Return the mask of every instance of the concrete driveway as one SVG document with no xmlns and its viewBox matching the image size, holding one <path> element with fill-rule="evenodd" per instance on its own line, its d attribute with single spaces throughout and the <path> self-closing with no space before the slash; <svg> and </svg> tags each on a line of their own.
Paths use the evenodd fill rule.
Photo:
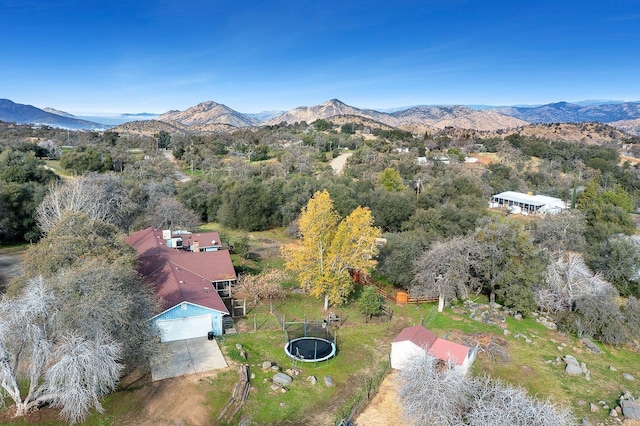
<svg viewBox="0 0 640 426">
<path fill-rule="evenodd" d="M 216 340 L 209 340 L 205 337 L 197 338 L 162 343 L 163 351 L 151 362 L 152 377 L 153 381 L 224 368 L 228 366 L 221 352 Z"/>
</svg>

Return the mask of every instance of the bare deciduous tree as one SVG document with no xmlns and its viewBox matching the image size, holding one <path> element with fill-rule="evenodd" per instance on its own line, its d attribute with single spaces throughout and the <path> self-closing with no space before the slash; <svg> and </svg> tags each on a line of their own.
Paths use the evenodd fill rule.
<svg viewBox="0 0 640 426">
<path fill-rule="evenodd" d="M 56 321 L 65 329 L 71 329 L 78 335 L 91 339 L 104 332 L 122 345 L 122 358 L 127 367 L 133 368 L 140 365 L 147 365 L 151 355 L 157 352 L 157 332 L 148 320 L 157 312 L 156 301 L 150 288 L 144 285 L 136 271 L 127 264 L 91 259 L 69 268 L 64 269 L 50 280 L 56 296 L 66 302 L 59 305 Z"/>
<path fill-rule="evenodd" d="M 80 177 L 76 179 L 53 183 L 49 188 L 49 192 L 37 209 L 37 217 L 40 228 L 45 234 L 55 227 L 60 221 L 65 213 L 70 212 L 81 212 L 88 216 L 91 220 L 99 220 L 108 223 L 109 207 L 102 187 L 86 177 Z"/>
<path fill-rule="evenodd" d="M 442 364 L 426 354 L 409 359 L 399 374 L 398 395 L 406 418 L 416 424 L 425 425 L 514 425 L 519 426 L 540 425 L 545 426 L 574 425 L 575 421 L 570 411 L 566 408 L 559 407 L 549 401 L 529 397 L 523 389 L 486 377 L 475 377 L 463 375 L 453 363 Z"/>
<path fill-rule="evenodd" d="M 465 385 L 467 381 L 461 371 L 450 365 L 442 368 L 438 360 L 426 354 L 422 356 L 417 356 L 410 360 L 400 372 L 399 378 L 398 395 L 401 402 L 405 417 L 418 425 L 449 425 L 460 424 L 467 405 Z"/>
<path fill-rule="evenodd" d="M 192 228 L 198 225 L 199 221 L 195 213 L 189 210 L 174 198 L 170 197 L 158 202 L 148 213 L 145 219 L 146 224 L 161 229 Z"/>
<path fill-rule="evenodd" d="M 93 340 L 78 336 L 71 330 L 60 328 L 56 320 L 59 302 L 41 277 L 30 280 L 19 297 L 10 299 L 4 295 L 0 301 L 0 387 L 15 404 L 15 416 L 22 416 L 41 405 L 46 404 L 62 408 L 61 417 L 72 423 L 85 419 L 90 407 L 103 411 L 98 399 L 115 388 L 121 369 L 119 362 L 122 348 L 105 333 L 97 333 Z M 26 386 L 26 391 L 22 391 L 19 384 Z"/>
<path fill-rule="evenodd" d="M 415 274 L 413 284 L 410 289 L 411 294 L 418 297 L 440 297 L 446 299 L 454 299 L 458 297 L 464 299 L 468 298 L 469 289 L 477 286 L 472 283 L 472 276 L 471 271 L 475 264 L 480 247 L 473 237 L 455 237 L 445 242 L 436 242 L 414 263 L 414 270 Z"/>
<path fill-rule="evenodd" d="M 284 297 L 285 293 L 282 283 L 288 278 L 284 271 L 272 269 L 263 272 L 257 275 L 241 275 L 234 289 L 235 294 L 247 296 L 253 298 L 255 306 L 260 300 L 267 299 L 280 298 Z"/>
<path fill-rule="evenodd" d="M 557 252 L 548 266 L 546 278 L 535 290 L 537 306 L 552 313 L 557 313 L 570 310 L 575 301 L 586 296 L 602 296 L 615 293 L 615 289 L 598 275 L 593 273 L 585 263 L 583 258 L 580 254 L 571 252 Z"/>
<path fill-rule="evenodd" d="M 465 415 L 466 424 L 474 426 L 499 425 L 530 426 L 528 425 L 545 426 L 573 425 L 574 420 L 569 408 L 557 406 L 547 399 L 538 399 L 529 397 L 524 389 L 487 377 L 487 376 L 470 378 L 471 405 Z"/>
<path fill-rule="evenodd" d="M 573 251 L 582 251 L 585 245 L 584 237 L 584 233 L 586 225 L 586 218 L 583 212 L 574 209 L 563 211 L 557 214 L 553 214 L 545 215 L 542 219 L 532 222 L 531 227 L 532 235 L 535 243 L 552 252 L 572 250 Z"/>
</svg>

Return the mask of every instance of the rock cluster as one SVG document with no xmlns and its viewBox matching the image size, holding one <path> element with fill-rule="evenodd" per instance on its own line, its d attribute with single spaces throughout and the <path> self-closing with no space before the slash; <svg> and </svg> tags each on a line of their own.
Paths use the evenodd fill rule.
<svg viewBox="0 0 640 426">
<path fill-rule="evenodd" d="M 590 374 L 584 362 L 579 363 L 575 357 L 570 355 L 565 355 L 562 359 L 566 365 L 565 370 L 567 374 L 572 375 L 580 375 L 584 374 L 588 381 L 587 375 Z"/>
</svg>

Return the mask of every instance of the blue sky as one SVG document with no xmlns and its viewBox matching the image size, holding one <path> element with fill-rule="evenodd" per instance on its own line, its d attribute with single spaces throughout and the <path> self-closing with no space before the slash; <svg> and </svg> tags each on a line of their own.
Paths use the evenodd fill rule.
<svg viewBox="0 0 640 426">
<path fill-rule="evenodd" d="M 77 114 L 181 110 L 210 99 L 246 113 L 313 105 L 335 98 L 355 107 L 379 109 L 424 104 L 474 104 L 497 105 L 533 104 L 590 99 L 640 100 L 640 1 L 593 0 L 479 1 L 445 0 L 389 1 L 307 0 L 269 1 L 222 0 L 95 1 L 47 0 L 0 0 L 0 97 L 39 107 L 51 107 Z"/>
</svg>

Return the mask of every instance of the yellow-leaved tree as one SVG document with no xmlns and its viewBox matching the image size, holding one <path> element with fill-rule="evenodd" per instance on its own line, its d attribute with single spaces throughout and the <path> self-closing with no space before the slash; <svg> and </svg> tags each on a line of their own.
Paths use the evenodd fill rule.
<svg viewBox="0 0 640 426">
<path fill-rule="evenodd" d="M 325 190 L 316 192 L 303 209 L 299 221 L 300 241 L 296 244 L 284 245 L 281 250 L 287 269 L 296 273 L 301 286 L 316 297 L 324 297 L 324 309 L 328 309 L 329 304 L 343 304 L 353 289 L 353 282 L 349 273 L 350 268 L 366 271 L 370 270 L 376 263 L 373 257 L 377 254 L 376 238 L 381 235 L 379 228 L 373 226 L 373 218 L 368 208 L 358 207 L 348 216 L 341 221 L 338 214 L 333 208 L 333 202 L 328 192 Z"/>
</svg>

